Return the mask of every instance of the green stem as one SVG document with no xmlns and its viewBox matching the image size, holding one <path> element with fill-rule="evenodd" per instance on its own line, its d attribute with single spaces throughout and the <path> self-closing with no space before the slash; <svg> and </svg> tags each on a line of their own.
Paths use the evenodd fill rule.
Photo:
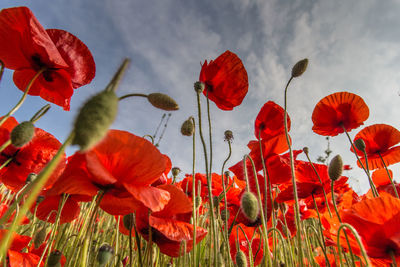
<svg viewBox="0 0 400 267">
<path fill-rule="evenodd" d="M 133 97 L 143 97 L 147 98 L 148 96 L 149 95 L 138 93 L 133 93 L 129 94 L 119 97 L 119 100 L 122 100 L 126 98 Z"/>
<path fill-rule="evenodd" d="M 296 180 L 295 176 L 294 161 L 293 150 L 292 152 L 291 144 L 288 132 L 287 117 L 287 90 L 290 83 L 293 78 L 292 76 L 287 83 L 284 93 L 284 119 L 285 135 L 287 143 L 289 148 L 290 162 L 292 180 L 294 197 L 295 203 L 294 207 L 295 209 L 295 218 L 296 226 L 298 230 L 297 232 L 298 246 L 300 266 L 304 266 L 303 259 L 302 242 L 301 237 L 302 227 L 300 217 L 299 202 L 298 198 Z"/>
<path fill-rule="evenodd" d="M 208 159 L 206 145 L 203 135 L 202 130 L 201 110 L 200 97 L 200 92 L 196 92 L 197 98 L 198 113 L 199 133 L 203 148 L 204 155 L 205 159 L 205 164 L 207 181 L 207 185 L 209 197 L 210 210 L 211 216 L 212 238 L 212 239 L 214 243 L 214 252 L 217 252 L 217 249 L 215 241 L 216 239 L 215 218 L 214 213 L 214 208 L 212 192 L 212 182 L 211 175 L 209 171 Z M 210 254 L 210 259 L 209 266 L 211 267 L 211 256 Z M 217 254 L 213 255 L 216 261 Z M 210 246 L 210 251 L 211 253 L 212 246 Z"/>
<path fill-rule="evenodd" d="M 46 69 L 47 68 L 43 68 L 39 70 L 29 82 L 25 89 L 24 93 L 16 105 L 5 115 L 0 119 L 0 126 L 11 116 L 21 107 L 26 98 L 29 91 L 33 84 L 37 79 Z"/>
<path fill-rule="evenodd" d="M 196 141 L 195 134 L 195 129 L 193 130 L 192 141 L 192 146 L 193 144 L 192 151 L 192 159 L 193 157 L 192 164 L 192 195 L 193 209 L 192 213 L 193 221 L 193 229 L 194 227 L 193 236 L 193 244 L 192 255 L 193 267 L 197 267 L 197 262 L 196 256 L 197 252 L 196 247 L 196 240 L 197 218 L 197 214 L 196 193 L 195 172 L 196 147 L 195 144 L 196 144 L 195 139 Z M 193 127 L 195 127 L 195 121 L 194 117 L 191 117 Z"/>
<path fill-rule="evenodd" d="M 3 72 L 4 74 L 5 65 L 3 61 L 1 59 L 0 62 L 0 66 L 1 64 L 0 73 L 0 82 L 2 80 Z"/>
<path fill-rule="evenodd" d="M 139 264 L 140 267 L 143 267 L 143 262 L 141 248 L 141 241 L 139 235 L 137 231 L 136 224 L 136 215 L 135 218 L 135 222 L 133 224 L 134 229 L 135 233 L 135 238 L 138 252 Z"/>
<path fill-rule="evenodd" d="M 399 198 L 399 196 L 395 185 L 393 179 L 392 179 L 389 171 L 386 164 L 383 159 L 380 153 L 378 151 L 378 154 L 381 160 L 384 165 L 384 167 L 387 173 L 389 179 L 391 183 L 394 190 L 394 192 L 397 198 Z"/>
<path fill-rule="evenodd" d="M 366 174 L 367 175 L 371 190 L 372 191 L 374 196 L 377 197 L 378 195 L 377 189 L 376 188 L 372 180 L 369 172 L 365 167 L 363 163 L 361 161 L 356 151 L 357 151 L 353 142 L 352 141 L 350 136 L 344 126 L 342 124 L 342 129 L 343 129 L 350 143 L 354 153 L 356 157 L 358 162 Z"/>
</svg>

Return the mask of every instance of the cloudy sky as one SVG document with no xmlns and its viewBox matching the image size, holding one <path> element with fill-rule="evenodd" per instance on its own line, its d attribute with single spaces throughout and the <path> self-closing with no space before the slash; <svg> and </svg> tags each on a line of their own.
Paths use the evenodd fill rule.
<svg viewBox="0 0 400 267">
<path fill-rule="evenodd" d="M 180 124 L 191 115 L 197 115 L 193 84 L 198 78 L 202 62 L 215 58 L 226 50 L 231 50 L 241 58 L 247 70 L 249 79 L 249 91 L 241 106 L 237 107 L 232 111 L 220 111 L 212 102 L 212 112 L 214 156 L 213 171 L 220 172 L 223 160 L 228 154 L 227 145 L 223 140 L 223 132 L 228 129 L 234 132 L 233 155 L 228 166 L 238 162 L 248 150 L 245 145 L 254 138 L 253 131 L 254 120 L 264 103 L 271 100 L 283 106 L 283 91 L 293 65 L 299 60 L 309 58 L 309 67 L 303 76 L 294 80 L 289 90 L 288 110 L 292 120 L 291 134 L 295 150 L 308 146 L 313 160 L 323 153 L 326 147 L 326 138 L 312 133 L 311 115 L 316 103 L 326 95 L 340 91 L 348 91 L 360 95 L 370 108 L 370 117 L 365 124 L 386 123 L 399 129 L 400 99 L 400 33 L 400 2 L 396 0 L 323 1 L 305 0 L 290 1 L 258 0 L 158 0 L 70 0 L 36 1 L 1 0 L 0 8 L 27 5 L 45 28 L 58 28 L 66 30 L 79 37 L 92 51 L 97 67 L 96 77 L 90 85 L 77 89 L 71 101 L 71 112 L 66 112 L 56 106 L 37 125 L 53 134 L 62 141 L 70 130 L 74 116 L 85 99 L 103 89 L 124 58 L 129 57 L 132 63 L 117 93 L 121 95 L 133 92 L 140 93 L 162 92 L 171 96 L 180 104 L 180 110 L 172 113 L 159 149 L 170 156 L 174 166 L 179 166 L 185 174 L 191 172 L 192 145 L 191 139 L 180 135 Z M 112 128 L 127 130 L 137 135 L 153 135 L 164 113 L 153 108 L 142 98 L 130 98 L 121 103 L 118 117 Z M 340 154 L 355 170 L 347 173 L 351 178 L 350 182 L 358 192 L 366 188 L 367 182 L 365 175 L 357 169 L 355 159 L 349 150 L 349 144 L 344 134 L 330 139 L 333 155 Z M 22 94 L 11 82 L 12 72 L 7 71 L 0 87 L 0 113 L 6 113 Z M 19 121 L 26 120 L 46 102 L 37 97 L 28 97 L 25 106 L 14 115 Z M 197 143 L 197 171 L 204 172 L 200 143 Z M 393 165 L 396 178 L 400 174 L 398 165 Z M 352 138 L 362 128 L 351 131 Z"/>
</svg>

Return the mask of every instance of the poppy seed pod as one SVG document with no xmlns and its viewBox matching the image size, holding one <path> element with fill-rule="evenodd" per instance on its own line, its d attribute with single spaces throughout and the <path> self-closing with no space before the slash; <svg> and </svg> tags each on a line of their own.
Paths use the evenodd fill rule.
<svg viewBox="0 0 400 267">
<path fill-rule="evenodd" d="M 173 167 L 171 170 L 173 177 L 176 177 L 181 171 L 182 170 L 178 167 Z"/>
<path fill-rule="evenodd" d="M 123 224 L 126 229 L 131 230 L 133 228 L 134 222 L 134 218 L 132 213 L 130 214 L 126 214 L 128 215 L 123 216 Z"/>
<path fill-rule="evenodd" d="M 235 258 L 236 262 L 236 265 L 239 267 L 247 267 L 247 261 L 245 253 L 241 250 L 239 250 L 236 254 Z"/>
<path fill-rule="evenodd" d="M 99 249 L 97 257 L 97 262 L 98 262 L 100 266 L 105 266 L 111 258 L 113 256 L 114 252 L 113 248 L 109 245 L 107 244 L 103 244 Z"/>
<path fill-rule="evenodd" d="M 11 132 L 10 134 L 11 144 L 18 148 L 23 146 L 27 143 L 32 140 L 33 136 L 34 136 L 35 128 L 32 122 L 30 121 L 24 121 L 16 126 Z"/>
<path fill-rule="evenodd" d="M 309 152 L 309 148 L 308 147 L 304 147 L 303 150 L 303 152 L 307 155 Z"/>
<path fill-rule="evenodd" d="M 170 111 L 178 110 L 179 109 L 179 105 L 176 103 L 174 99 L 173 99 L 169 96 L 165 94 L 157 93 L 152 93 L 147 96 L 149 102 L 155 107 L 163 110 Z"/>
<path fill-rule="evenodd" d="M 329 165 L 328 171 L 329 177 L 332 181 L 336 181 L 337 180 L 341 177 L 343 169 L 343 163 L 342 159 L 340 155 L 336 155 L 331 161 Z"/>
<path fill-rule="evenodd" d="M 359 150 L 363 152 L 365 151 L 366 147 L 366 145 L 363 139 L 359 138 L 360 139 L 356 139 L 354 142 L 355 147 Z"/>
<path fill-rule="evenodd" d="M 194 132 L 194 126 L 193 122 L 192 117 L 190 117 L 185 121 L 184 121 L 181 127 L 181 134 L 185 136 L 192 136 Z"/>
<path fill-rule="evenodd" d="M 224 133 L 225 141 L 231 141 L 233 138 L 233 132 L 230 130 L 226 130 Z"/>
<path fill-rule="evenodd" d="M 61 266 L 60 262 L 62 254 L 59 250 L 55 250 L 51 252 L 47 261 L 47 265 L 45 266 L 52 267 L 57 267 Z"/>
<path fill-rule="evenodd" d="M 308 65 L 308 59 L 306 58 L 304 59 L 299 61 L 293 66 L 292 71 L 292 77 L 298 77 L 302 75 L 306 70 Z"/>
<path fill-rule="evenodd" d="M 258 201 L 256 197 L 253 193 L 249 192 L 245 192 L 242 196 L 241 201 L 241 208 L 245 217 L 251 221 L 252 222 L 256 221 L 257 217 L 258 217 L 259 211 Z"/>
<path fill-rule="evenodd" d="M 200 93 L 204 91 L 205 87 L 204 83 L 199 81 L 198 81 L 194 83 L 194 88 L 197 93 Z"/>
<path fill-rule="evenodd" d="M 106 134 L 110 126 L 116 117 L 118 109 L 118 98 L 113 90 L 103 91 L 94 96 L 85 103 L 81 109 L 74 123 L 74 131 L 75 135 L 72 144 L 80 145 L 80 151 L 87 151 L 101 141 Z"/>
</svg>

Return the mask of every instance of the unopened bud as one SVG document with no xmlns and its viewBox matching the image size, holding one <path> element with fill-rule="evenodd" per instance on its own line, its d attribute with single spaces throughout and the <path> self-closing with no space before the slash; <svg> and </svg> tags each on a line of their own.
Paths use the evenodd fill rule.
<svg viewBox="0 0 400 267">
<path fill-rule="evenodd" d="M 152 93 L 147 96 L 149 102 L 155 107 L 163 110 L 170 111 L 178 110 L 179 109 L 179 105 L 176 103 L 174 99 L 173 99 L 169 96 L 165 94 L 159 93 Z"/>
<path fill-rule="evenodd" d="M 47 261 L 47 266 L 50 267 L 57 267 L 61 266 L 60 260 L 61 261 L 62 254 L 59 250 L 55 250 L 51 252 Z"/>
<path fill-rule="evenodd" d="M 118 108 L 118 98 L 113 90 L 109 91 L 103 91 L 94 96 L 85 103 L 79 112 L 74 125 L 74 138 L 71 144 L 76 144 L 80 146 L 80 151 L 86 151 L 90 149 L 103 139 L 117 114 Z"/>
<path fill-rule="evenodd" d="M 181 134 L 185 136 L 192 136 L 194 132 L 194 126 L 193 122 L 192 117 L 190 117 L 185 121 L 184 121 L 181 127 Z"/>
<path fill-rule="evenodd" d="M 303 150 L 303 151 L 307 156 L 309 152 L 309 148 L 308 147 L 304 147 Z"/>
<path fill-rule="evenodd" d="M 239 250 L 236 254 L 235 258 L 237 267 L 247 267 L 247 261 L 245 253 L 241 250 Z"/>
<path fill-rule="evenodd" d="M 298 77 L 300 76 L 306 71 L 308 63 L 308 59 L 307 58 L 299 61 L 293 66 L 292 71 L 292 77 Z"/>
<path fill-rule="evenodd" d="M 359 150 L 363 152 L 365 151 L 366 145 L 363 139 L 360 138 L 354 141 L 354 143 L 355 147 Z"/>
<path fill-rule="evenodd" d="M 46 227 L 42 227 L 35 235 L 33 240 L 34 246 L 36 249 L 40 247 L 40 245 L 42 245 L 46 238 L 47 233 L 46 231 Z"/>
<path fill-rule="evenodd" d="M 220 214 L 221 218 L 223 221 L 228 220 L 230 215 L 229 210 L 222 209 Z"/>
<path fill-rule="evenodd" d="M 32 122 L 30 121 L 25 121 L 21 123 L 14 127 L 10 134 L 11 143 L 16 147 L 21 147 L 28 143 L 28 142 L 32 140 L 33 136 L 34 136 L 35 128 Z"/>
<path fill-rule="evenodd" d="M 176 177 L 181 171 L 182 170 L 178 167 L 173 167 L 171 170 L 173 177 Z"/>
<path fill-rule="evenodd" d="M 257 217 L 258 217 L 259 211 L 258 201 L 254 194 L 250 192 L 246 192 L 242 195 L 241 202 L 241 208 L 245 217 L 251 221 L 252 222 L 256 221 Z"/>
<path fill-rule="evenodd" d="M 37 177 L 37 174 L 35 173 L 30 173 L 27 177 L 27 179 L 25 181 L 26 184 L 33 182 Z"/>
<path fill-rule="evenodd" d="M 113 248 L 109 245 L 107 244 L 103 244 L 99 249 L 97 257 L 97 262 L 98 262 L 100 266 L 105 266 L 111 258 L 113 256 L 114 252 Z"/>
<path fill-rule="evenodd" d="M 343 169 L 343 163 L 342 159 L 340 155 L 336 155 L 331 161 L 329 165 L 328 171 L 329 177 L 332 181 L 336 181 L 337 180 L 341 177 Z"/>
<path fill-rule="evenodd" d="M 128 214 L 124 216 L 123 217 L 123 224 L 126 229 L 131 230 L 133 227 L 134 221 L 133 214 Z"/>
<path fill-rule="evenodd" d="M 194 88 L 197 93 L 202 93 L 204 91 L 205 87 L 204 83 L 199 81 L 198 81 L 194 83 Z"/>
<path fill-rule="evenodd" d="M 201 203 L 202 205 L 202 200 L 200 196 L 196 196 L 195 199 L 195 203 L 197 208 L 200 207 Z"/>
<path fill-rule="evenodd" d="M 227 130 L 224 132 L 225 140 L 225 141 L 229 141 L 233 140 L 233 134 L 231 130 Z"/>
</svg>

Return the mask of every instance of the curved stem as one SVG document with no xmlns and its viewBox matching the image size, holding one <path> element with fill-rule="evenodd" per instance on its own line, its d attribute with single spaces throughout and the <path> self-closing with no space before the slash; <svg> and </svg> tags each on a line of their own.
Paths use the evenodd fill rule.
<svg viewBox="0 0 400 267">
<path fill-rule="evenodd" d="M 51 105 L 49 104 L 47 104 L 40 109 L 32 116 L 30 120 L 32 123 L 36 123 L 42 116 L 44 116 L 51 107 Z"/>
<path fill-rule="evenodd" d="M 343 130 L 345 133 L 350 143 L 354 153 L 356 157 L 358 162 L 366 174 L 367 175 L 370 186 L 372 192 L 375 197 L 379 196 L 379 195 L 375 186 L 372 180 L 369 172 L 361 161 L 356 151 L 357 151 L 353 142 L 352 141 L 350 136 L 344 126 L 342 125 Z"/>
<path fill-rule="evenodd" d="M 386 171 L 389 179 L 393 187 L 394 191 L 395 194 L 398 199 L 399 197 L 399 196 L 395 185 L 393 179 L 392 179 L 389 171 L 386 164 L 383 159 L 380 153 L 378 151 L 378 154 L 381 160 L 384 165 Z"/>
<path fill-rule="evenodd" d="M 121 100 L 131 97 L 143 97 L 147 98 L 148 96 L 149 95 L 138 93 L 130 93 L 132 94 L 128 94 L 120 97 L 117 99 Z"/>
<path fill-rule="evenodd" d="M 287 83 L 284 93 L 284 117 L 285 135 L 287 143 L 289 148 L 290 162 L 292 180 L 294 197 L 295 203 L 294 208 L 295 206 L 295 216 L 296 226 L 298 230 L 297 232 L 297 236 L 299 249 L 298 248 L 299 253 L 299 257 L 300 265 L 302 266 L 304 265 L 303 260 L 302 242 L 301 237 L 302 227 L 300 217 L 299 202 L 298 198 L 296 181 L 295 177 L 294 160 L 293 152 L 291 146 L 291 144 L 288 132 L 287 117 L 287 90 L 290 83 L 293 78 L 292 76 Z"/>
</svg>

